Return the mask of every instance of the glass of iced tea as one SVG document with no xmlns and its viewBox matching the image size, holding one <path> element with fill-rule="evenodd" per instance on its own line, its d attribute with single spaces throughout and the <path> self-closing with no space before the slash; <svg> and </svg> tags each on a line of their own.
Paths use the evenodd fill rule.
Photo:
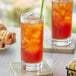
<svg viewBox="0 0 76 76">
<path fill-rule="evenodd" d="M 21 15 L 21 55 L 22 67 L 26 69 L 28 71 L 39 71 L 41 68 L 42 64 L 41 64 L 43 56 L 43 24 L 44 26 L 43 18 L 41 19 L 39 18 L 39 14 L 38 13 L 30 12 L 31 13 L 26 13 Z"/>
<path fill-rule="evenodd" d="M 71 42 L 71 34 L 72 22 L 72 18 L 73 4 L 73 0 L 52 0 L 52 42 L 54 45 L 61 46 L 65 46 L 71 44 L 72 40 Z"/>
</svg>

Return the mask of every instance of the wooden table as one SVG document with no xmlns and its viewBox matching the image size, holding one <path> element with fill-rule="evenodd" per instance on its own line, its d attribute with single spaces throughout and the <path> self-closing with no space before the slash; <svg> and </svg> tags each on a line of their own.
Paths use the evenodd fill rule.
<svg viewBox="0 0 76 76">
<path fill-rule="evenodd" d="M 17 39 L 16 43 L 9 47 L 8 49 L 4 50 L 0 50 L 0 76 L 12 76 L 12 74 L 9 67 L 9 64 L 13 62 L 20 62 L 21 58 L 20 60 L 20 28 L 13 28 L 12 27 L 8 28 L 9 31 L 13 31 L 16 32 L 17 38 Z M 51 68 L 53 69 L 54 75 L 55 76 L 66 76 L 66 69 L 65 68 L 69 62 L 69 61 L 73 59 L 74 55 L 75 54 L 67 54 L 53 53 L 44 53 L 44 59 L 50 67 Z M 76 34 L 72 34 L 72 36 L 75 40 L 76 37 Z M 46 30 L 46 33 L 50 31 Z M 51 34 L 49 32 L 49 34 L 47 36 Z"/>
</svg>

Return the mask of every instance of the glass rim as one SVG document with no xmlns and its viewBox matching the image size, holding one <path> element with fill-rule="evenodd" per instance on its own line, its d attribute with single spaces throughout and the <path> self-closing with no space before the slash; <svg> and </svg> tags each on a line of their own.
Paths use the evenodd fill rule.
<svg viewBox="0 0 76 76">
<path fill-rule="evenodd" d="M 37 22 L 43 22 L 44 18 L 44 17 L 43 15 L 41 19 L 40 20 L 39 16 L 36 18 L 39 18 L 35 20 L 34 18 L 34 20 L 30 19 L 28 19 L 26 18 L 32 14 L 35 14 L 40 15 L 40 13 L 34 12 L 28 12 L 26 13 L 21 14 L 20 19 L 21 17 L 21 22 L 27 23 L 27 22 L 31 23 L 30 22 L 36 23 Z"/>
<path fill-rule="evenodd" d="M 51 0 L 54 2 L 73 2 L 73 0 L 60 0 L 62 1 L 56 0 Z"/>
</svg>

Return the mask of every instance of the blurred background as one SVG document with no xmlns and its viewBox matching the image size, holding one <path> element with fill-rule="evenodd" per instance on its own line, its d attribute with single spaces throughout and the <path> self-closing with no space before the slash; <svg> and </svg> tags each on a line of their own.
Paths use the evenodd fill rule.
<svg viewBox="0 0 76 76">
<path fill-rule="evenodd" d="M 41 10 L 37 8 L 40 8 L 41 2 L 41 0 L 0 0 L 0 21 L 2 21 L 3 22 L 5 26 L 16 27 L 20 27 L 20 15 L 23 13 L 27 12 L 31 10 L 39 11 Z M 51 29 L 51 7 L 52 3 L 51 5 L 51 0 L 45 0 L 45 5 L 44 9 L 45 13 L 44 12 L 45 16 L 45 25 L 48 29 L 50 27 Z M 72 27 L 72 32 L 76 32 L 76 19 L 75 21 L 76 17 L 76 0 L 74 0 L 73 16 Z"/>
</svg>

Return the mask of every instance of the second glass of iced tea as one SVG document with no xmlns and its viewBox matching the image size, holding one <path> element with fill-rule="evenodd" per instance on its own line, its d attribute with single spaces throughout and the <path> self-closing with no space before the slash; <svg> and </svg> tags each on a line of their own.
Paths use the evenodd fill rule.
<svg viewBox="0 0 76 76">
<path fill-rule="evenodd" d="M 53 38 L 52 42 L 54 45 L 61 46 L 65 46 L 70 44 L 71 42 L 71 34 L 72 22 L 72 18 L 73 4 L 73 0 L 52 0 L 52 38 Z"/>
<path fill-rule="evenodd" d="M 43 19 L 41 19 L 39 18 L 39 14 L 37 13 L 31 12 L 33 13 L 26 13 L 22 15 L 21 16 L 21 55 L 22 65 L 23 69 L 25 67 L 26 70 L 29 71 L 37 71 L 41 69 L 41 63 L 43 56 Z"/>
</svg>

